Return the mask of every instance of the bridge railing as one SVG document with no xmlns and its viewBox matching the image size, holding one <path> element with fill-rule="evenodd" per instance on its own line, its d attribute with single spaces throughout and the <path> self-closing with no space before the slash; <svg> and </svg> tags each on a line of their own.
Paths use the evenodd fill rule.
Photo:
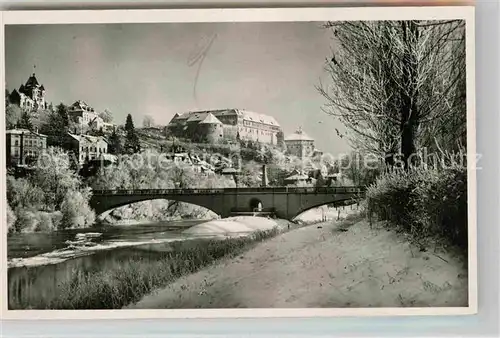
<svg viewBox="0 0 500 338">
<path fill-rule="evenodd" d="M 93 195 L 171 195 L 194 194 L 208 194 L 243 193 L 281 193 L 324 194 L 339 194 L 346 193 L 350 194 L 357 193 L 362 193 L 365 191 L 365 187 L 353 186 L 347 187 L 262 187 L 240 188 L 221 188 L 207 189 L 203 188 L 183 189 L 128 189 L 106 190 L 93 190 Z"/>
</svg>

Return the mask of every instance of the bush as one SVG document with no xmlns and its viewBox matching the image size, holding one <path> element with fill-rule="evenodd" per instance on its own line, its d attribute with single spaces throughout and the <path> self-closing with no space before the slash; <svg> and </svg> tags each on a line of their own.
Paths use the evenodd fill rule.
<svg viewBox="0 0 500 338">
<path fill-rule="evenodd" d="M 16 215 L 8 203 L 7 205 L 7 211 L 6 209 L 7 217 L 7 228 L 9 233 L 14 232 L 15 228 L 15 224 L 17 220 L 17 216 Z"/>
<path fill-rule="evenodd" d="M 386 220 L 390 224 L 406 231 L 416 238 L 422 239 L 437 235 L 443 237 L 460 246 L 465 247 L 467 243 L 467 172 L 466 168 L 453 167 L 445 169 L 423 168 L 413 169 L 408 171 L 394 170 L 379 177 L 376 182 L 367 188 L 367 202 L 369 212 L 377 214 L 379 218 Z"/>
<path fill-rule="evenodd" d="M 32 232 L 51 231 L 58 230 L 60 226 L 62 217 L 61 212 L 58 211 L 54 212 L 48 212 L 36 210 L 28 208 L 20 208 L 15 209 L 14 216 L 15 221 L 11 226 L 9 223 L 9 232 L 18 232 L 27 233 Z"/>
<path fill-rule="evenodd" d="M 423 215 L 421 225 L 427 227 L 431 233 L 436 233 L 449 239 L 454 243 L 463 247 L 467 246 L 468 213 L 467 202 L 467 172 L 465 169 L 453 168 L 441 172 L 429 184 L 425 185 L 417 186 L 415 190 L 418 198 L 415 202 L 418 215 Z"/>
<path fill-rule="evenodd" d="M 18 207 L 29 208 L 41 208 L 44 204 L 45 193 L 41 188 L 33 184 L 28 180 L 24 178 L 17 179 L 10 175 L 7 175 L 7 200 L 9 204 L 15 209 Z"/>
<path fill-rule="evenodd" d="M 15 213 L 17 218 L 14 228 L 14 232 L 23 232 L 23 233 L 36 231 L 39 221 L 36 211 L 20 207 L 15 209 Z"/>
<path fill-rule="evenodd" d="M 68 191 L 61 205 L 62 218 L 61 221 L 61 228 L 82 228 L 90 226 L 95 222 L 95 212 L 90 207 L 88 203 L 90 192 L 90 190 L 77 191 Z"/>
<path fill-rule="evenodd" d="M 44 197 L 45 205 L 52 210 L 59 210 L 62 202 L 65 196 L 68 191 L 75 191 L 80 187 L 81 183 L 79 178 L 75 172 L 70 168 L 70 159 L 68 153 L 58 148 L 49 147 L 44 156 L 41 156 L 36 170 L 29 178 L 30 182 L 35 186 L 39 187 L 42 191 L 46 192 Z"/>
</svg>

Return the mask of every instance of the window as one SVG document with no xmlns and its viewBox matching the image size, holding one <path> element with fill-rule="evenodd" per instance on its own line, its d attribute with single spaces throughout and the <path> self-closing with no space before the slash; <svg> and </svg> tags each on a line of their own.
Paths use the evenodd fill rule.
<svg viewBox="0 0 500 338">
<path fill-rule="evenodd" d="M 19 155 L 19 150 L 16 148 L 14 151 L 14 155 L 17 156 Z"/>
<path fill-rule="evenodd" d="M 14 145 L 17 146 L 19 145 L 19 141 L 17 140 L 16 139 Z"/>
</svg>

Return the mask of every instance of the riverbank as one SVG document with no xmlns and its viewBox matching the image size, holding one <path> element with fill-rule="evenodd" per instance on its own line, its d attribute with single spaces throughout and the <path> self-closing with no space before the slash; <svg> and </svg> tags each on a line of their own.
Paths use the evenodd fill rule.
<svg viewBox="0 0 500 338">
<path fill-rule="evenodd" d="M 102 266 L 91 264 L 83 269 L 68 271 L 64 280 L 54 280 L 55 291 L 27 290 L 21 294 L 17 294 L 19 290 L 9 282 L 9 309 L 117 309 L 139 300 L 145 295 L 172 282 L 181 277 L 195 272 L 223 258 L 239 255 L 259 242 L 279 234 L 284 228 L 288 229 L 289 222 L 284 220 L 274 220 L 258 217 L 237 217 L 197 224 L 185 232 L 185 239 L 161 243 L 162 239 L 158 238 L 154 242 L 121 249 L 124 259 L 116 261 L 111 265 Z M 107 251 L 102 251 L 100 255 L 105 255 Z"/>
<path fill-rule="evenodd" d="M 362 217 L 350 216 L 342 222 L 326 222 L 319 225 L 312 225 L 281 234 L 256 246 L 252 249 L 232 260 L 225 260 L 215 265 L 183 277 L 166 287 L 146 296 L 136 303 L 127 307 L 138 309 L 172 308 L 274 308 L 337 307 L 450 307 L 468 306 L 467 256 L 452 249 L 422 251 L 408 242 L 405 236 L 386 229 L 381 221 L 370 226 Z"/>
</svg>

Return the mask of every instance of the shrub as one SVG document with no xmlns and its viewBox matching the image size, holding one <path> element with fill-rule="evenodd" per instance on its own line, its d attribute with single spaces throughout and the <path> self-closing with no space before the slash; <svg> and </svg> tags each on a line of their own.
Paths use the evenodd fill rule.
<svg viewBox="0 0 500 338">
<path fill-rule="evenodd" d="M 431 233 L 436 233 L 449 239 L 453 242 L 463 247 L 467 246 L 467 227 L 468 223 L 467 194 L 467 170 L 458 168 L 452 168 L 441 172 L 432 180 L 426 185 L 417 186 L 415 190 L 418 197 L 415 201 L 416 208 L 419 215 L 422 215 L 422 225 L 427 227 Z"/>
<path fill-rule="evenodd" d="M 16 222 L 14 226 L 14 232 L 33 232 L 37 229 L 39 221 L 38 217 L 36 215 L 36 211 L 20 207 L 19 207 L 14 210 L 17 217 Z"/>
<path fill-rule="evenodd" d="M 49 147 L 44 155 L 40 157 L 36 170 L 29 178 L 33 185 L 38 186 L 43 191 L 48 192 L 44 198 L 46 204 L 51 210 L 58 210 L 65 196 L 68 191 L 74 191 L 78 189 L 81 183 L 78 176 L 70 167 L 70 159 L 68 153 L 58 148 Z"/>
<path fill-rule="evenodd" d="M 9 223 L 9 232 L 19 232 L 26 233 L 30 232 L 51 231 L 59 229 L 62 217 L 61 212 L 58 211 L 54 212 L 48 212 L 19 207 L 13 213 L 14 220 L 12 224 Z"/>
<path fill-rule="evenodd" d="M 92 225 L 95 220 L 95 213 L 90 207 L 88 203 L 90 192 L 90 190 L 84 190 L 80 191 L 68 191 L 61 205 L 62 218 L 61 221 L 61 228 L 83 228 Z"/>
<path fill-rule="evenodd" d="M 44 211 L 35 213 L 36 216 L 38 221 L 37 223 L 37 227 L 34 231 L 52 231 L 57 230 L 57 226 L 55 225 L 54 224 L 52 214 L 53 213 L 43 212 Z"/>
<path fill-rule="evenodd" d="M 28 180 L 24 178 L 17 179 L 12 176 L 8 175 L 7 178 L 7 201 L 14 209 L 18 207 L 29 208 L 41 208 L 44 204 L 45 193 L 41 188 L 33 184 Z"/>
<path fill-rule="evenodd" d="M 8 203 L 7 205 L 7 211 L 6 209 L 7 217 L 7 228 L 9 233 L 12 232 L 14 232 L 15 228 L 16 227 L 14 227 L 17 220 L 17 216 L 16 215 Z"/>
<path fill-rule="evenodd" d="M 420 168 L 407 171 L 395 170 L 388 172 L 378 178 L 376 182 L 367 189 L 367 201 L 369 213 L 374 213 L 390 224 L 406 231 L 416 238 L 422 239 L 437 235 L 445 238 L 458 245 L 463 247 L 467 245 L 467 169 L 456 166 L 445 169 L 427 168 Z"/>
</svg>

